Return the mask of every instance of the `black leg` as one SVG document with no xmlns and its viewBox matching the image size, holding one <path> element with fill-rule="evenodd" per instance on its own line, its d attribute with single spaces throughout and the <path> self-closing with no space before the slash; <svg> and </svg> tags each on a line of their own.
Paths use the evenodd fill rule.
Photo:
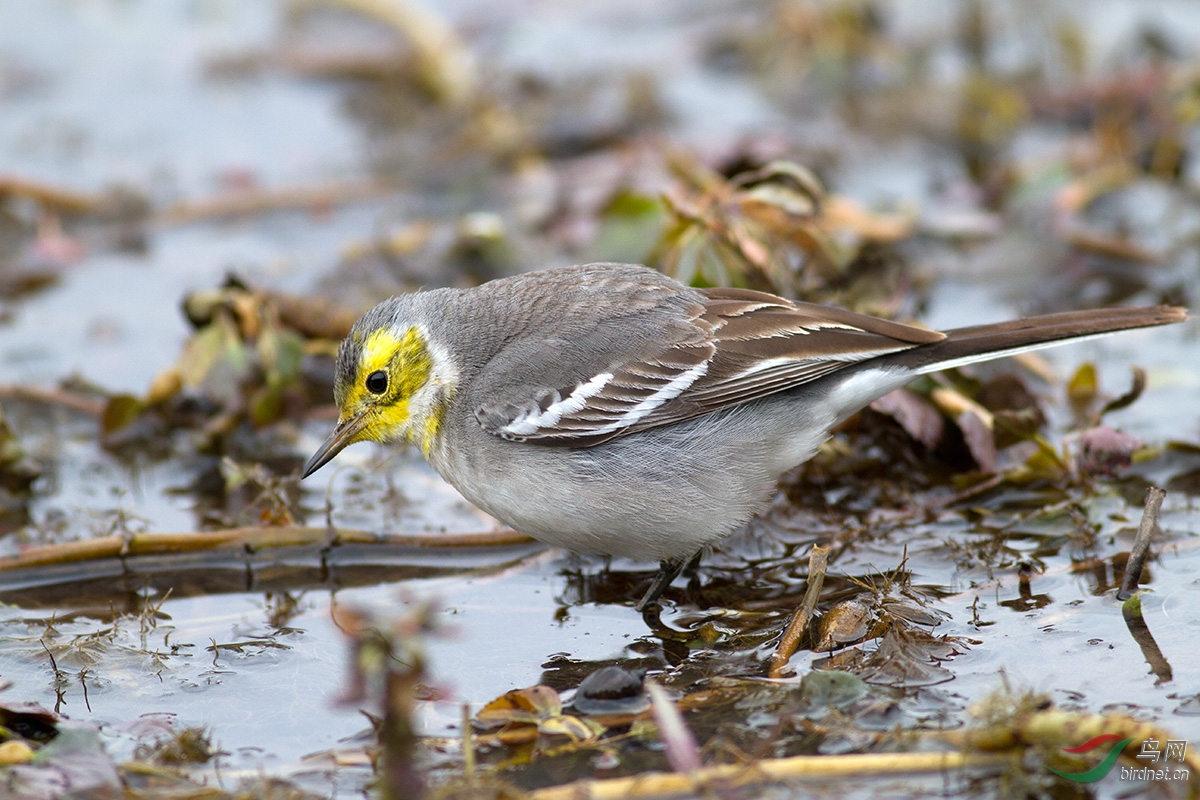
<svg viewBox="0 0 1200 800">
<path fill-rule="evenodd" d="M 699 562 L 702 552 L 697 552 L 693 557 L 676 562 L 663 561 L 644 595 L 634 607 L 637 612 L 644 612 L 648 606 L 656 602 L 666 589 L 685 568 L 695 569 Z"/>
<path fill-rule="evenodd" d="M 663 561 L 644 595 L 634 607 L 636 611 L 641 612 L 645 611 L 647 607 L 655 603 L 666 589 L 681 572 L 687 562 L 671 562 Z"/>
</svg>

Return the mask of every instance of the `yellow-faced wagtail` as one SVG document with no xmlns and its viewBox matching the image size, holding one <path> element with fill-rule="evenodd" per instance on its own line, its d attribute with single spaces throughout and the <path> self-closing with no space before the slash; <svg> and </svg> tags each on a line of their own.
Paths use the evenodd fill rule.
<svg viewBox="0 0 1200 800">
<path fill-rule="evenodd" d="M 873 401 L 923 374 L 1117 331 L 1180 322 L 1187 314 L 1178 307 L 1108 308 L 1055 314 L 939 332 L 744 289 L 693 289 L 640 265 L 595 264 L 517 275 L 470 289 L 441 289 L 394 297 L 365 314 L 341 345 L 336 362 L 335 398 L 340 411 L 339 424 L 303 469 L 306 478 L 352 442 L 405 439 L 418 445 L 432 466 L 471 502 L 522 533 L 573 550 L 659 561 L 661 569 L 637 609 L 654 602 L 688 560 L 763 509 L 780 474 L 811 457 L 837 424 Z"/>
</svg>

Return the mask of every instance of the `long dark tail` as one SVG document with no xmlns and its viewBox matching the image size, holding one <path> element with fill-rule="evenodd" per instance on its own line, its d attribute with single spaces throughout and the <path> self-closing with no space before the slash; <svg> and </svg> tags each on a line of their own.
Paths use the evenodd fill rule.
<svg viewBox="0 0 1200 800">
<path fill-rule="evenodd" d="M 947 331 L 944 340 L 886 356 L 881 360 L 922 373 L 926 373 L 1017 354 L 1058 344 L 1098 337 L 1120 331 L 1176 323 L 1188 319 L 1186 309 L 1169 306 L 1143 307 L 1118 307 L 1057 313 L 999 323 L 965 327 Z"/>
</svg>

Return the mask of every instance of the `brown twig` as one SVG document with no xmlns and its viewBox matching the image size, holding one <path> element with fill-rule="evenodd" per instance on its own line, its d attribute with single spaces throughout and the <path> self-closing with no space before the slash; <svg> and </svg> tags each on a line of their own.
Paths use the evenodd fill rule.
<svg viewBox="0 0 1200 800">
<path fill-rule="evenodd" d="M 1125 568 L 1120 589 L 1117 595 L 1118 600 L 1126 600 L 1136 592 L 1149 550 L 1151 537 L 1157 525 L 1166 491 L 1153 486 L 1148 489 L 1146 502 L 1140 525 Z"/>
<path fill-rule="evenodd" d="M 929 504 L 929 509 L 938 509 L 953 506 L 964 502 L 988 491 L 1002 484 L 1008 478 L 1002 473 L 996 473 L 946 498 L 936 499 Z"/>
<path fill-rule="evenodd" d="M 1011 763 L 1011 757 L 1006 755 L 948 752 L 914 752 L 794 757 L 762 760 L 746 765 L 721 765 L 704 768 L 690 774 L 645 773 L 633 776 L 603 780 L 587 780 L 536 790 L 526 795 L 531 800 L 605 800 L 661 798 L 695 794 L 698 787 L 720 784 L 739 786 L 803 779 L 824 780 L 841 777 L 887 776 L 924 772 L 944 772 L 972 767 L 996 767 Z"/>
<path fill-rule="evenodd" d="M 214 218 L 250 215 L 276 211 L 327 207 L 347 203 L 368 201 L 392 192 L 394 188 L 376 180 L 354 180 L 313 185 L 272 189 L 248 189 L 199 200 L 185 201 L 160 211 L 155 218 L 160 225 L 176 225 Z"/>
<path fill-rule="evenodd" d="M 9 399 L 57 405 L 92 416 L 99 417 L 103 415 L 106 405 L 105 401 L 96 399 L 61 389 L 11 384 L 0 385 L 0 399 Z"/>
<path fill-rule="evenodd" d="M 780 641 L 776 651 L 773 655 L 769 675 L 773 678 L 780 677 L 783 669 L 797 649 L 818 601 L 823 584 L 828 558 L 831 548 L 814 545 L 810 554 L 806 592 L 800 608 L 797 611 Z"/>
<path fill-rule="evenodd" d="M 1139 741 L 1150 739 L 1161 741 L 1178 738 L 1155 724 L 1116 714 L 1084 714 L 1053 709 L 1020 716 L 1010 721 L 967 730 L 926 733 L 927 738 L 962 750 L 955 752 L 914 752 L 791 757 L 759 760 L 743 765 L 722 765 L 703 768 L 688 774 L 645 773 L 631 777 L 602 780 L 588 780 L 532 791 L 528 800 L 605 800 L 623 798 L 639 800 L 701 794 L 703 788 L 718 785 L 743 786 L 849 777 L 862 778 L 884 778 L 902 774 L 975 768 L 1021 768 L 1020 754 L 1031 745 L 1052 748 L 1074 746 L 1101 733 L 1113 733 Z M 1181 763 L 1192 772 L 1200 771 L 1200 758 L 1189 751 Z"/>
<path fill-rule="evenodd" d="M 1070 245 L 1078 249 L 1094 253 L 1111 258 L 1144 264 L 1157 264 L 1162 262 L 1163 255 L 1123 236 L 1113 235 L 1076 226 L 1066 232 L 1066 237 Z"/>
<path fill-rule="evenodd" d="M 0 199 L 7 196 L 22 197 L 33 201 L 44 207 L 67 213 L 82 214 L 94 212 L 103 205 L 104 199 L 100 196 L 17 176 L 7 175 L 0 175 Z"/>
<path fill-rule="evenodd" d="M 106 536 L 87 540 L 30 548 L 13 555 L 0 558 L 0 571 L 55 564 L 73 563 L 108 558 L 171 554 L 226 549 L 258 550 L 268 548 L 328 544 L 371 544 L 428 548 L 452 548 L 515 545 L 534 541 L 528 537 L 512 530 L 478 533 L 424 535 L 378 534 L 360 530 L 297 526 L 255 527 L 196 533 L 146 533 Z"/>
</svg>

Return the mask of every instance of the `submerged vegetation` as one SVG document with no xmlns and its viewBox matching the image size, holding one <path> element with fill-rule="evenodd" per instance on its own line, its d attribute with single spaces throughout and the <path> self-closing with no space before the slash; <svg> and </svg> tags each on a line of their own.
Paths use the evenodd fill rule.
<svg viewBox="0 0 1200 800">
<path fill-rule="evenodd" d="M 0 627 L 0 787 L 14 797 L 240 798 L 245 797 L 781 797 L 793 791 L 856 797 L 1196 797 L 1200 778 L 1200 660 L 1193 657 L 1200 447 L 1194 325 L 927 377 L 872 404 L 781 482 L 772 506 L 666 591 L 663 608 L 634 614 L 649 566 L 554 552 L 473 512 L 407 452 L 362 450 L 324 482 L 298 483 L 299 468 L 332 419 L 333 355 L 358 314 L 388 294 L 439 285 L 468 285 L 538 266 L 598 260 L 643 262 L 696 286 L 737 285 L 944 328 L 1026 313 L 1122 303 L 1196 305 L 1200 208 L 1200 53 L 1191 16 L 1169 4 L 1112 3 L 1093 19 L 1071 3 L 929 3 L 783 0 L 699 10 L 686 3 L 488 10 L 384 0 L 327 0 L 269 4 L 141 3 L 0 10 L 0 154 Z M 87 66 L 106 79 L 112 107 L 93 109 Z M 153 111 L 151 122 L 117 114 L 135 96 Z M 136 58 L 91 37 L 137 41 Z M 70 67 L 69 41 L 96 46 Z M 47 109 L 90 108 L 65 122 Z M 19 39 L 51 43 L 51 61 Z"/>
</svg>

